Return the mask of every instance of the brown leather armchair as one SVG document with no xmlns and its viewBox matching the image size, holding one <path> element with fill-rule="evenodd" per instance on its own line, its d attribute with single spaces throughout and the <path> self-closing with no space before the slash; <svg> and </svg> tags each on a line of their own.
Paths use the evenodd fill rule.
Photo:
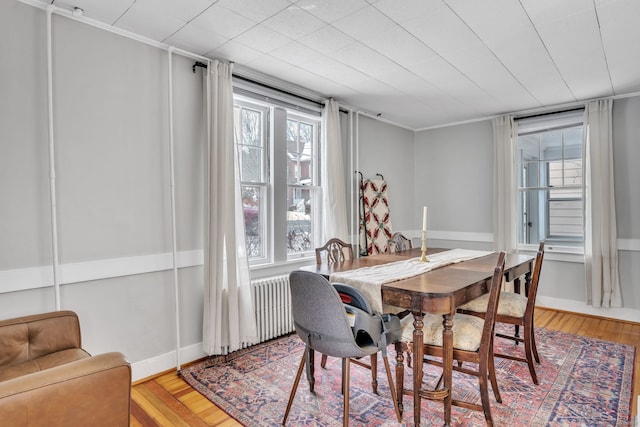
<svg viewBox="0 0 640 427">
<path fill-rule="evenodd" d="M 81 337 L 78 317 L 73 311 L 59 311 L 0 321 L 0 418 L 2 426 L 117 426 L 128 427 L 130 418 L 131 368 L 129 363 L 121 353 L 115 352 L 92 356 L 81 348 Z"/>
</svg>

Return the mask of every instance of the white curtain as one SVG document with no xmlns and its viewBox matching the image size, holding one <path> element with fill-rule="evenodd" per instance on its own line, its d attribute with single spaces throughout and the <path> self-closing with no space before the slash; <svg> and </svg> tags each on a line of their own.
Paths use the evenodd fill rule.
<svg viewBox="0 0 640 427">
<path fill-rule="evenodd" d="M 517 249 L 517 199 L 518 195 L 517 186 L 515 147 L 517 136 L 517 128 L 512 116 L 507 115 L 493 118 L 494 156 L 494 211 L 493 218 L 494 250 L 511 252 Z"/>
<path fill-rule="evenodd" d="M 326 100 L 322 118 L 322 159 L 323 197 L 323 229 L 325 241 L 331 238 L 338 238 L 346 242 L 350 241 L 348 230 L 346 196 L 346 183 L 344 175 L 344 166 L 340 126 L 339 105 L 334 99 Z"/>
<path fill-rule="evenodd" d="M 618 272 L 617 231 L 615 207 L 612 137 L 612 108 L 613 100 L 590 101 L 585 109 L 584 155 L 585 209 L 585 266 L 587 293 L 587 302 L 596 307 L 621 307 L 622 303 Z"/>
<path fill-rule="evenodd" d="M 207 107 L 208 167 L 205 202 L 205 237 L 204 241 L 205 269 L 203 332 L 203 348 L 206 354 L 226 354 L 257 342 L 257 330 L 251 294 L 249 270 L 245 244 L 244 221 L 240 196 L 240 185 L 238 160 L 234 139 L 232 71 L 232 64 L 213 61 L 209 63 L 206 84 Z"/>
</svg>

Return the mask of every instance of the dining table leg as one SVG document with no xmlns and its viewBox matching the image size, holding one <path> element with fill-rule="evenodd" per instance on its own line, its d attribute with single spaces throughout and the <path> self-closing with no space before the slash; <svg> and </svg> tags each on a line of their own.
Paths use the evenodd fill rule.
<svg viewBox="0 0 640 427">
<path fill-rule="evenodd" d="M 404 357 L 403 355 L 404 351 L 402 341 L 395 342 L 396 360 L 396 365 L 395 369 L 396 379 L 396 396 L 398 403 L 399 411 L 401 415 L 404 411 L 403 399 L 404 391 Z"/>
<path fill-rule="evenodd" d="M 444 387 L 447 392 L 444 398 L 444 426 L 450 426 L 451 422 L 452 392 L 453 353 L 453 331 L 452 333 L 453 322 L 451 314 L 445 314 L 443 317 L 443 348 L 443 381 Z"/>
<path fill-rule="evenodd" d="M 516 277 L 513 281 L 514 291 L 515 293 L 520 294 L 521 292 L 521 284 L 520 277 Z M 519 338 L 520 334 L 520 330 L 519 325 L 514 325 L 514 336 Z M 517 341 L 515 341 L 515 345 L 517 345 L 520 343 Z"/>
<path fill-rule="evenodd" d="M 422 386 L 423 368 L 423 313 L 418 311 L 419 312 L 413 312 L 414 320 L 413 324 L 414 328 L 413 335 L 413 392 L 414 414 L 414 424 L 416 427 L 420 426 L 421 414 L 421 402 L 420 391 Z"/>
</svg>

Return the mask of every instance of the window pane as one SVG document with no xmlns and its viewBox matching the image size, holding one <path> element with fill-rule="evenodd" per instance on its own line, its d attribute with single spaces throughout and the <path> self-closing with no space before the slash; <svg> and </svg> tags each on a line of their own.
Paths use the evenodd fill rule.
<svg viewBox="0 0 640 427">
<path fill-rule="evenodd" d="M 562 137 L 563 131 L 551 131 L 540 134 L 540 140 L 542 160 L 557 160 L 562 159 L 563 155 L 563 150 Z"/>
<path fill-rule="evenodd" d="M 564 130 L 564 158 L 581 159 L 582 157 L 583 135 L 583 126 L 580 126 Z"/>
<path fill-rule="evenodd" d="M 312 143 L 313 127 L 313 126 L 304 123 L 300 123 L 300 135 L 299 139 L 303 145 L 309 145 Z"/>
<path fill-rule="evenodd" d="M 263 169 L 263 161 L 262 157 L 263 151 L 261 148 L 256 148 L 248 146 L 242 146 L 240 150 L 241 174 L 241 181 L 246 182 L 263 182 L 263 176 L 262 171 Z"/>
<path fill-rule="evenodd" d="M 287 202 L 289 207 L 287 213 L 287 252 L 290 254 L 300 253 L 310 251 L 314 247 L 312 236 L 312 222 L 313 206 L 312 197 L 313 189 L 295 188 L 289 187 L 288 190 Z"/>
<path fill-rule="evenodd" d="M 313 169 L 314 163 L 313 159 L 314 153 L 314 141 L 315 133 L 313 124 L 306 123 L 290 119 L 287 122 L 287 184 L 300 184 L 313 185 Z"/>
<path fill-rule="evenodd" d="M 298 146 L 298 122 L 293 120 L 287 120 L 287 148 L 288 152 L 295 153 L 299 153 Z"/>
<path fill-rule="evenodd" d="M 555 237 L 564 238 L 568 237 L 582 239 L 583 231 L 582 200 L 579 199 L 575 200 L 549 200 L 549 237 Z"/>
<path fill-rule="evenodd" d="M 519 186 L 522 188 L 536 188 L 542 185 L 539 178 L 539 162 L 525 162 L 521 167 L 521 172 L 519 175 Z"/>
<path fill-rule="evenodd" d="M 248 145 L 263 146 L 262 141 L 262 112 L 245 108 L 242 109 L 241 124 L 241 138 L 240 143 Z"/>
<path fill-rule="evenodd" d="M 264 219 L 265 217 L 264 213 L 262 188 L 255 186 L 242 186 L 242 200 L 244 216 L 247 253 L 247 257 L 265 257 L 264 239 L 265 233 Z"/>
<path fill-rule="evenodd" d="M 524 136 L 518 136 L 518 147 L 520 151 L 520 157 L 521 161 L 536 161 L 540 159 L 540 137 L 537 135 L 528 135 Z"/>
</svg>

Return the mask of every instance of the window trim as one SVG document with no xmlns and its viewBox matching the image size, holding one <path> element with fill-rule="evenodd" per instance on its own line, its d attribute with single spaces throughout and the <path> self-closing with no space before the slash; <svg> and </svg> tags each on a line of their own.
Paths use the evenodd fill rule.
<svg viewBox="0 0 640 427">
<path fill-rule="evenodd" d="M 316 110 L 297 107 L 295 103 L 288 103 L 285 107 L 281 100 L 275 101 L 268 96 L 238 88 L 234 86 L 234 106 L 239 102 L 268 109 L 267 130 L 268 137 L 266 155 L 266 174 L 268 207 L 264 210 L 266 215 L 265 256 L 258 258 L 249 258 L 250 271 L 273 268 L 277 270 L 279 266 L 307 262 L 315 257 L 315 242 L 320 237 L 321 227 L 321 217 L 322 189 L 320 171 L 321 163 L 320 152 L 322 126 L 321 110 Z M 316 163 L 314 172 L 317 182 L 312 186 L 302 186 L 306 189 L 313 189 L 317 200 L 312 227 L 313 239 L 312 247 L 307 251 L 289 255 L 286 242 L 282 245 L 277 245 L 278 236 L 287 228 L 286 219 L 286 202 L 287 192 L 290 187 L 286 178 L 286 162 L 286 144 L 286 124 L 288 117 L 294 117 L 298 120 L 313 122 L 315 130 L 314 136 L 315 140 L 314 149 L 316 153 Z M 241 185 L 257 186 L 256 183 L 242 181 Z M 276 218 L 283 217 L 282 224 Z M 277 124 L 282 119 L 284 123 Z M 276 190 L 279 185 L 282 190 Z M 282 155 L 282 159 L 277 158 Z"/>
<path fill-rule="evenodd" d="M 557 241 L 560 243 L 572 240 L 570 236 L 555 238 L 549 235 L 549 190 L 560 188 L 548 185 L 548 176 L 541 182 L 539 176 L 538 187 L 521 187 L 519 178 L 516 182 L 517 224 L 517 249 L 524 251 L 535 251 L 538 243 L 524 243 L 520 240 L 526 240 L 528 218 L 524 217 L 525 201 L 527 197 L 531 197 L 537 192 L 546 190 L 545 203 L 545 217 L 544 221 L 546 248 L 552 253 L 562 253 L 571 256 L 584 254 L 584 237 L 580 239 L 581 245 L 571 246 L 553 243 Z M 580 108 L 563 112 L 543 114 L 536 117 L 516 118 L 517 126 L 517 134 L 514 142 L 515 152 L 519 154 L 519 137 L 557 130 L 562 130 L 582 125 L 584 133 L 584 109 Z M 520 157 L 516 162 L 516 176 L 521 176 L 523 169 Z M 584 227 L 584 180 L 580 185 L 573 188 L 582 188 L 582 199 L 583 204 L 582 213 Z M 563 150 L 561 160 L 565 160 L 564 148 L 564 139 L 562 145 Z M 537 161 L 547 163 L 552 160 L 546 161 L 542 159 Z M 562 188 L 571 188 L 564 184 Z M 581 159 L 584 163 L 584 152 Z"/>
</svg>

